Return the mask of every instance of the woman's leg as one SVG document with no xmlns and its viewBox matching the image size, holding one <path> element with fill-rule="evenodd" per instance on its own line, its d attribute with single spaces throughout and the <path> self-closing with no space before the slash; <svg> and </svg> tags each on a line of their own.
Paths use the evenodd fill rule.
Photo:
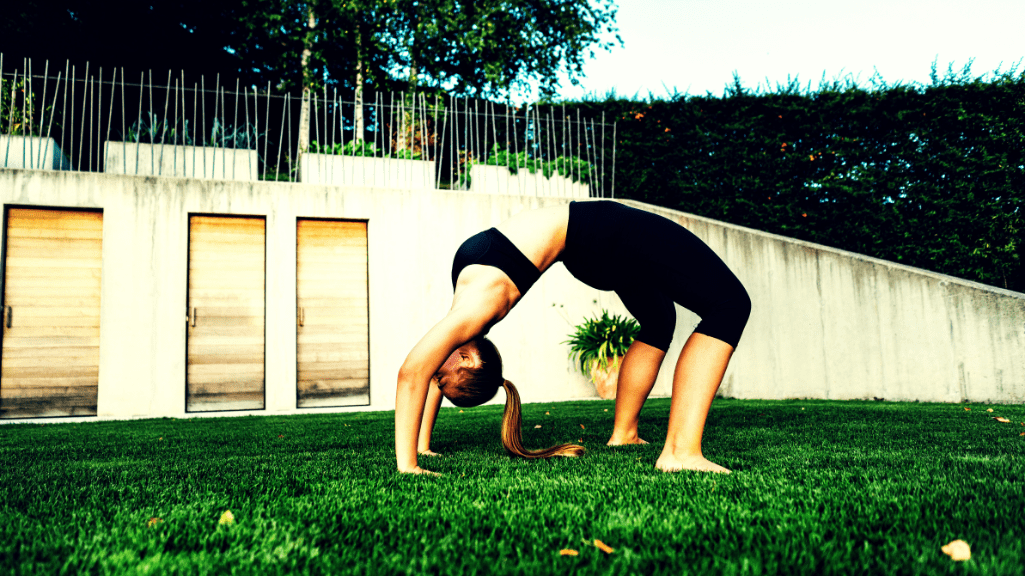
<svg viewBox="0 0 1025 576">
<path fill-rule="evenodd" d="M 678 361 L 674 375 L 668 431 L 665 445 L 655 467 L 664 471 L 693 470 L 729 473 L 729 470 L 704 458 L 701 448 L 703 430 L 712 401 L 721 382 L 734 349 L 731 345 L 720 340 L 700 333 L 693 333 L 686 343 Z"/>
<path fill-rule="evenodd" d="M 620 367 L 617 389 L 614 430 L 607 445 L 643 444 L 647 443 L 638 436 L 639 413 L 653 386 L 666 352 L 635 339 L 625 356 Z"/>
</svg>

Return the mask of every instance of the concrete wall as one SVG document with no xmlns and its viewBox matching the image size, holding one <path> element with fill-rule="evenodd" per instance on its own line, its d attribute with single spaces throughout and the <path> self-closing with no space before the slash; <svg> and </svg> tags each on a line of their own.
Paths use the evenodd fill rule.
<svg viewBox="0 0 1025 576">
<path fill-rule="evenodd" d="M 336 186 L 365 186 L 399 188 L 409 190 L 435 189 L 435 162 L 431 161 L 318 154 L 303 154 L 300 159 L 300 181 L 307 184 L 322 184 Z"/>
<path fill-rule="evenodd" d="M 753 314 L 719 392 L 723 395 L 742 398 L 816 398 L 837 399 L 876 398 L 947 402 L 971 401 L 1025 402 L 1025 295 L 881 260 L 664 209 L 628 202 L 671 218 L 697 234 L 725 260 L 747 288 L 753 299 Z M 674 348 L 680 345 L 682 327 L 697 325 L 697 317 L 681 310 Z M 666 394 L 670 389 L 662 386 L 655 390 Z"/>
<path fill-rule="evenodd" d="M 363 219 L 368 221 L 370 314 L 371 405 L 362 409 L 392 409 L 397 369 L 412 346 L 451 305 L 450 271 L 453 252 L 466 237 L 526 209 L 564 203 L 565 199 L 419 190 L 411 191 L 265 182 L 240 182 L 85 173 L 0 169 L 0 199 L 5 205 L 101 208 L 104 214 L 100 365 L 98 409 L 99 417 L 185 416 L 186 296 L 188 217 L 192 213 L 266 216 L 267 229 L 266 286 L 266 409 L 258 413 L 335 411 L 339 409 L 295 409 L 296 351 L 296 219 L 302 217 Z M 940 401 L 983 400 L 1021 403 L 1025 398 L 1025 296 L 944 276 L 675 212 L 643 206 L 678 221 L 703 238 L 735 270 L 752 295 L 755 311 L 722 387 L 723 395 L 747 398 L 872 398 Z M 594 389 L 569 361 L 564 341 L 575 323 L 603 308 L 626 312 L 615 295 L 586 288 L 557 263 L 490 334 L 505 358 L 506 376 L 518 385 L 526 402 L 595 397 Z M 680 308 L 672 354 L 676 354 L 698 319 Z M 652 395 L 670 394 L 672 363 L 666 362 Z"/>
<path fill-rule="evenodd" d="M 63 153 L 53 138 L 41 137 L 0 135 L 0 168 L 17 168 L 71 170 L 71 162 Z"/>
<path fill-rule="evenodd" d="M 161 176 L 258 181 L 258 156 L 255 150 L 176 145 L 150 144 L 116 141 L 106 141 L 104 145 L 104 172 L 112 174 L 124 174 L 144 176 Z"/>
</svg>

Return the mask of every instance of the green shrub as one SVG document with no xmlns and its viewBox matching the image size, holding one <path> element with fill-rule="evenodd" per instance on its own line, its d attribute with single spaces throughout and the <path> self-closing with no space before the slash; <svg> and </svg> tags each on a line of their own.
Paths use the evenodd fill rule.
<svg viewBox="0 0 1025 576">
<path fill-rule="evenodd" d="M 373 144 L 362 140 L 353 140 L 344 144 L 338 143 L 329 146 L 320 144 L 316 141 L 311 141 L 309 149 L 310 153 L 333 155 L 365 157 L 382 157 L 401 159 L 418 160 L 422 159 L 422 153 L 409 150 L 397 150 L 389 153 Z"/>
<path fill-rule="evenodd" d="M 624 355 L 640 330 L 639 324 L 632 318 L 615 315 L 610 316 L 607 310 L 603 310 L 601 317 L 591 318 L 576 326 L 574 331 L 564 343 L 571 346 L 570 358 L 578 362 L 580 371 L 586 374 L 594 364 L 605 370 L 610 360 Z"/>
</svg>

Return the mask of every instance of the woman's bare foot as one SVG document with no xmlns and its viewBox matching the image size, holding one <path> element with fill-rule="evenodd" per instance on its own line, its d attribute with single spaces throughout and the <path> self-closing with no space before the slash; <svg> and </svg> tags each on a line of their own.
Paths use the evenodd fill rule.
<svg viewBox="0 0 1025 576">
<path fill-rule="evenodd" d="M 730 470 L 712 462 L 700 455 L 681 458 L 663 453 L 656 462 L 656 468 L 665 472 L 675 472 L 683 470 L 688 470 L 729 474 Z"/>
<path fill-rule="evenodd" d="M 649 443 L 635 434 L 628 436 L 627 435 L 619 436 L 614 434 L 607 443 L 608 446 L 638 445 L 648 444 Z"/>
<path fill-rule="evenodd" d="M 399 470 L 400 473 L 409 474 L 423 475 L 434 476 L 441 476 L 442 474 L 424 469 L 418 466 L 414 468 L 409 470 Z"/>
<path fill-rule="evenodd" d="M 440 454 L 436 453 L 429 449 L 425 449 L 427 450 L 422 450 L 418 451 L 419 456 L 420 455 L 431 456 L 440 456 Z"/>
</svg>

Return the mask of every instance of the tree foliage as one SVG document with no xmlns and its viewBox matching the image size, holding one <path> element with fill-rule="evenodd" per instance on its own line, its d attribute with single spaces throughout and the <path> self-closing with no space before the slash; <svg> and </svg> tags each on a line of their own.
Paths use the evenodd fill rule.
<svg viewBox="0 0 1025 576">
<path fill-rule="evenodd" d="M 555 93 L 560 70 L 575 84 L 582 75 L 582 65 L 596 49 L 609 49 L 614 43 L 602 39 L 606 33 L 615 34 L 614 0 L 150 0 L 144 3 L 121 0 L 28 0 L 14 4 L 0 23 L 0 50 L 8 60 L 45 59 L 62 63 L 66 59 L 108 68 L 125 67 L 131 78 L 151 69 L 159 79 L 169 70 L 211 75 L 218 72 L 233 81 L 236 75 L 246 84 L 295 91 L 302 87 L 355 88 L 358 65 L 364 83 L 379 90 L 405 89 L 410 85 L 454 94 L 499 97 L 536 81 L 545 96 Z"/>
<path fill-rule="evenodd" d="M 663 100 L 633 101 L 614 98 L 576 104 L 593 117 L 603 112 L 617 119 L 616 195 L 639 200 L 1010 289 L 1025 291 L 1025 208 L 1025 75 L 1013 71 L 975 78 L 967 68 L 959 73 L 950 71 L 925 86 L 877 84 L 868 89 L 837 80 L 805 93 L 795 84 L 760 93 L 745 90 L 737 79 L 722 96 L 676 96 Z"/>
<path fill-rule="evenodd" d="M 43 73 L 43 61 L 49 60 L 53 75 L 57 66 L 63 71 L 66 60 L 76 67 L 80 76 L 88 61 L 92 74 L 102 66 L 108 78 L 115 68 L 124 70 L 127 78 L 139 79 L 140 73 L 152 71 L 155 81 L 165 80 L 170 70 L 177 78 L 183 69 L 190 80 L 201 75 L 230 74 L 234 80 L 236 62 L 224 48 L 225 31 L 233 26 L 222 18 L 228 0 L 152 0 L 145 2 L 122 0 L 27 0 L 8 3 L 0 20 L 0 51 L 4 56 L 4 67 L 8 72 L 15 66 L 21 68 L 22 58 L 31 58 L 35 64 L 33 73 Z"/>
<path fill-rule="evenodd" d="M 393 0 L 395 17 L 389 31 L 393 36 L 386 44 L 393 47 L 398 69 L 432 87 L 442 88 L 453 94 L 503 96 L 513 88 L 527 88 L 532 81 L 537 82 L 544 96 L 553 96 L 558 86 L 558 73 L 563 70 L 574 85 L 583 76 L 582 65 L 598 49 L 610 49 L 615 43 L 600 39 L 604 33 L 615 34 L 616 9 L 612 0 L 409 0 Z"/>
</svg>

